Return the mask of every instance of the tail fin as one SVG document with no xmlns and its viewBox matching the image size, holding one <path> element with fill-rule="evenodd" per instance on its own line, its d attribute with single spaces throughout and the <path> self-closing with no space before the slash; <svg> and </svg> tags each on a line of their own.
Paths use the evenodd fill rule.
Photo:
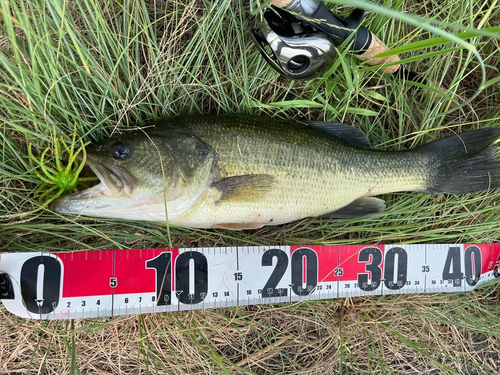
<svg viewBox="0 0 500 375">
<path fill-rule="evenodd" d="M 500 140 L 500 129 L 494 128 L 486 128 L 457 135 L 450 136 L 428 144 L 416 149 L 420 152 L 433 155 L 431 157 L 437 168 L 431 171 L 429 185 L 425 192 L 432 194 L 448 193 L 453 194 L 463 194 L 500 188 L 500 162 L 494 158 L 496 147 L 491 146 Z"/>
</svg>

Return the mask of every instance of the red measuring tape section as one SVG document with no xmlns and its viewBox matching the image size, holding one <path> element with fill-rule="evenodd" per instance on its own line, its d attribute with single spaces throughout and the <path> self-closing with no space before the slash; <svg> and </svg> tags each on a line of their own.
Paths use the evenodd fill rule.
<svg viewBox="0 0 500 375">
<path fill-rule="evenodd" d="M 375 295 L 469 291 L 499 276 L 500 258 L 500 244 L 487 244 L 425 245 L 365 245 L 246 247 L 85 251 L 69 253 L 0 253 L 0 298 L 8 310 L 22 317 L 38 319 L 59 319 L 84 318 L 223 307 Z"/>
</svg>

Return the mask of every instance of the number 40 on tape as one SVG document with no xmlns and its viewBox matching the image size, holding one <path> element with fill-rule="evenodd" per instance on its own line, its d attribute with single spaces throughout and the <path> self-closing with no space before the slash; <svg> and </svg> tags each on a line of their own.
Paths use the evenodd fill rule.
<svg viewBox="0 0 500 375">
<path fill-rule="evenodd" d="M 236 247 L 88 251 L 66 253 L 0 253 L 0 298 L 7 309 L 20 317 L 39 319 L 62 319 L 85 318 L 224 307 L 376 295 L 469 291 L 499 276 L 500 258 L 500 244 L 360 245 L 318 246 Z"/>
</svg>

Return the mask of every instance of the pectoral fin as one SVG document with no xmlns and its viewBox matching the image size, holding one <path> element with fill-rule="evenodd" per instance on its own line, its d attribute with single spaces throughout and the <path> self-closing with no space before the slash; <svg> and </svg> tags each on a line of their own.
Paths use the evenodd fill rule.
<svg viewBox="0 0 500 375">
<path fill-rule="evenodd" d="M 363 216 L 384 211 L 386 207 L 385 201 L 381 199 L 373 197 L 364 197 L 356 200 L 352 202 L 348 205 L 340 209 L 326 214 L 319 217 L 326 218 L 351 218 L 356 217 Z"/>
<path fill-rule="evenodd" d="M 272 189 L 274 182 L 274 176 L 263 174 L 256 174 L 254 175 L 245 175 L 229 177 L 213 183 L 212 186 L 221 192 L 222 194 L 217 203 L 232 201 L 254 201 L 262 198 L 262 196 Z"/>
</svg>

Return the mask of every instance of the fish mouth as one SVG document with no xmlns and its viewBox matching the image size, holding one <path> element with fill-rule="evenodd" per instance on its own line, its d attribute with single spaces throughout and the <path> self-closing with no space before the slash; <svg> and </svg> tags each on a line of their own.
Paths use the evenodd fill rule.
<svg viewBox="0 0 500 375">
<path fill-rule="evenodd" d="M 124 197 L 122 196 L 130 197 L 132 181 L 130 175 L 121 169 L 110 166 L 106 166 L 90 156 L 88 156 L 86 164 L 99 179 L 100 183 L 93 188 L 99 186 L 99 190 L 102 195 L 110 197 Z M 78 194 L 86 193 L 87 189 Z"/>
<path fill-rule="evenodd" d="M 99 210 L 110 206 L 114 200 L 130 199 L 133 188 L 133 179 L 127 171 L 117 167 L 104 165 L 90 155 L 87 155 L 86 166 L 90 168 L 95 175 L 99 179 L 99 183 L 91 187 L 79 192 L 58 198 L 50 204 L 50 209 L 58 213 L 65 214 L 92 214 L 89 211 Z"/>
</svg>

